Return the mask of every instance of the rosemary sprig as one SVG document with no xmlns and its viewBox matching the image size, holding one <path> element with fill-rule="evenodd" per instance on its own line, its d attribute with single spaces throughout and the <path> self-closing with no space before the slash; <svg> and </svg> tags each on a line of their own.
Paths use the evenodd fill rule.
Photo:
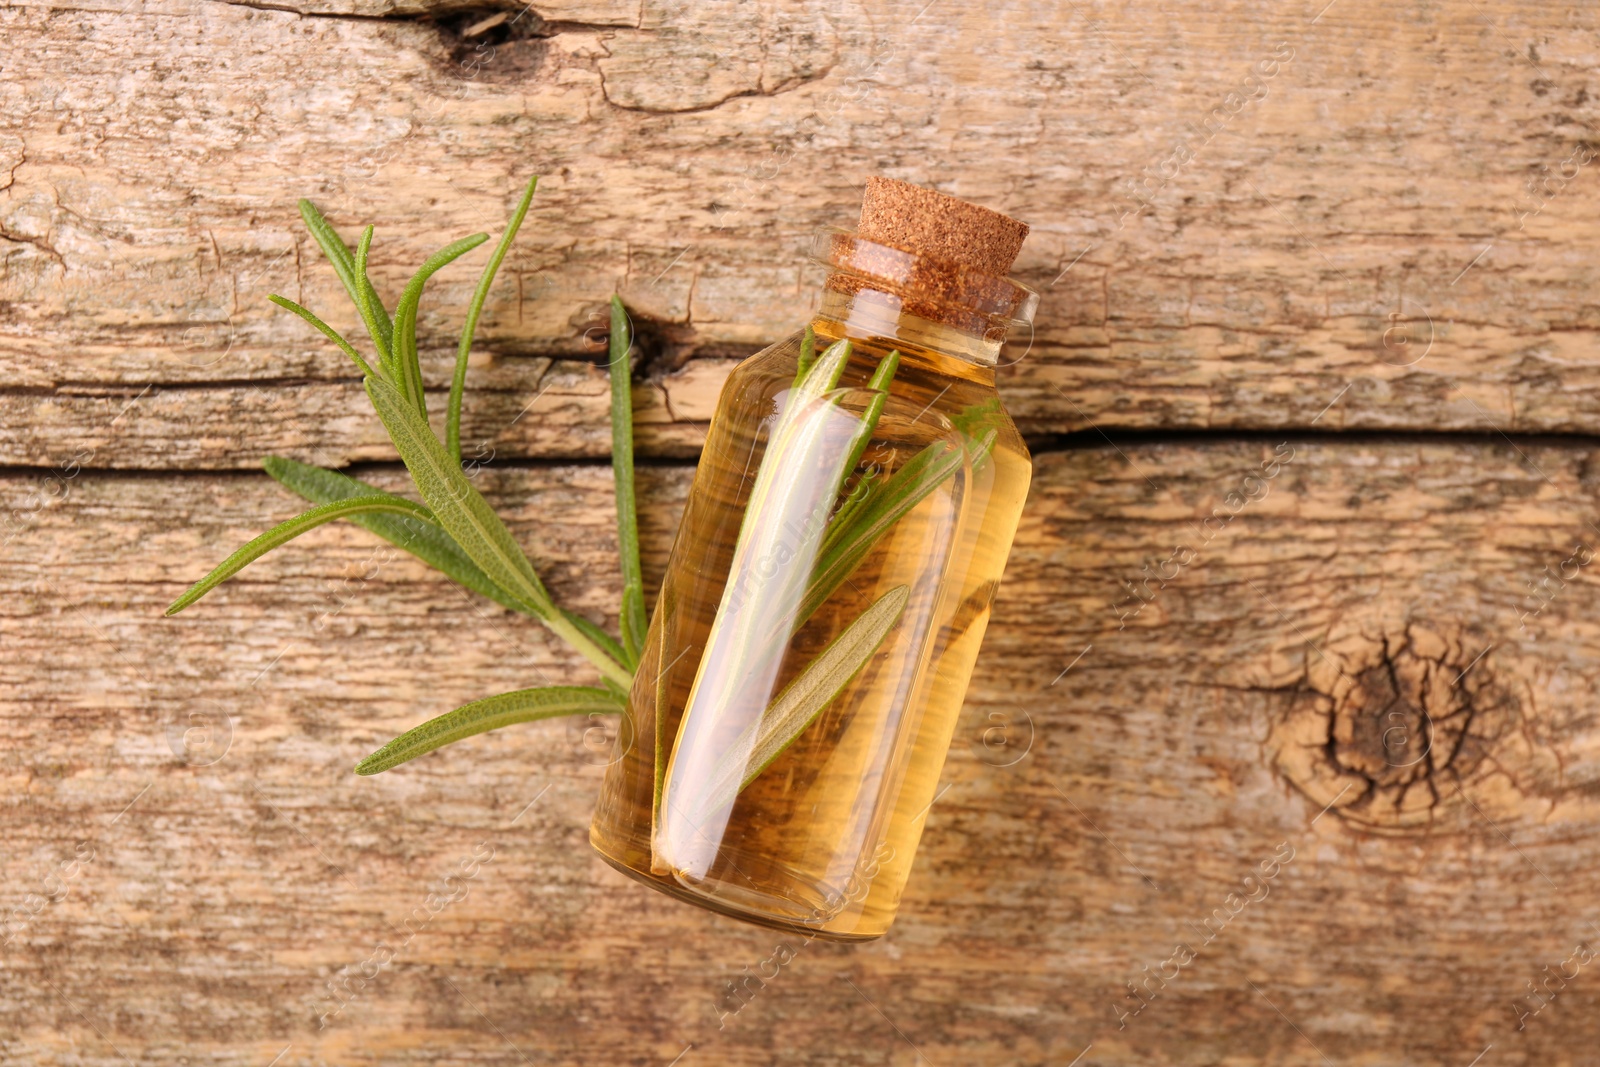
<svg viewBox="0 0 1600 1067">
<path fill-rule="evenodd" d="M 768 678 L 792 637 L 851 574 L 886 532 L 965 465 L 976 471 L 987 461 L 997 437 L 991 412 L 981 404 L 954 419 L 959 439 L 931 442 L 884 481 L 864 472 L 860 483 L 832 514 L 796 602 L 791 578 L 761 592 L 771 610 L 753 614 L 746 632 L 738 633 L 720 671 L 734 682 L 709 678 L 712 715 L 734 706 L 740 681 Z M 896 585 L 848 624 L 716 758 L 704 779 L 685 784 L 690 793 L 687 804 L 670 804 L 672 812 L 688 816 L 690 833 L 744 790 L 808 729 L 875 655 L 903 614 L 909 599 L 909 588 Z M 770 473 L 774 483 L 796 465 L 795 448 L 803 423 L 815 419 L 815 406 L 835 403 L 827 393 L 837 381 L 850 347 L 843 341 L 813 360 L 814 337 L 808 329 L 801 344 L 800 370 L 770 438 L 742 524 L 728 585 L 734 589 L 739 569 L 759 531 L 751 512 L 783 508 L 762 494 L 788 491 L 769 487 L 764 477 Z M 857 465 L 879 421 L 900 354 L 892 352 L 879 363 L 867 386 L 874 392 L 847 449 L 847 462 L 837 474 L 829 500 L 836 500 L 844 479 Z M 708 644 L 708 657 L 729 602 L 726 593 Z M 698 678 L 689 700 L 694 708 L 702 680 Z M 657 823 L 663 803 L 658 770 Z M 796 546 L 795 554 L 804 557 L 806 546 Z"/>
<path fill-rule="evenodd" d="M 858 454 L 860 439 L 871 434 L 872 427 L 843 411 L 831 393 L 851 355 L 851 343 L 841 340 L 819 355 L 786 396 L 748 496 L 729 574 L 689 699 L 690 715 L 703 707 L 716 716 L 738 703 L 745 693 L 769 684 L 787 645 L 787 632 L 774 641 L 768 620 L 791 618 L 805 568 L 799 565 L 777 567 L 771 574 L 762 574 L 763 564 L 779 558 L 809 561 L 825 530 L 813 517 L 830 510 L 846 473 L 845 458 Z"/>
<path fill-rule="evenodd" d="M 603 650 L 558 610 L 527 558 L 496 513 L 471 484 L 458 464 L 451 463 L 447 453 L 422 417 L 407 405 L 399 390 L 381 378 L 368 377 L 365 382 L 366 391 L 421 495 L 433 510 L 439 524 L 496 586 L 514 596 L 549 628 L 597 667 L 603 677 L 625 693 L 632 681 L 632 673 Z"/>
<path fill-rule="evenodd" d="M 797 374 L 770 436 L 748 500 L 724 594 L 691 695 L 690 710 L 719 717 L 737 706 L 746 687 L 770 684 L 792 637 L 891 525 L 917 504 L 957 468 L 937 469 L 919 455 L 885 486 L 876 511 L 865 504 L 841 524 L 844 508 L 834 508 L 847 476 L 856 468 L 880 420 L 900 356 L 896 350 L 881 360 L 867 384 L 871 396 L 859 417 L 843 413 L 834 389 L 851 354 L 851 343 L 841 340 L 814 357 L 814 335 L 808 328 L 802 340 Z M 733 742 L 713 758 L 709 775 L 687 774 L 681 787 L 689 792 L 686 804 L 664 800 L 658 783 L 657 822 L 663 806 L 687 817 L 691 834 L 712 813 L 726 805 L 796 741 L 868 663 L 900 619 L 909 598 L 909 588 L 898 585 L 881 596 L 832 639 Z M 775 536 L 790 536 L 799 529 L 798 543 L 786 546 L 788 558 L 814 561 L 810 567 L 782 568 L 763 582 L 762 562 L 777 558 Z M 820 479 L 820 499 L 834 516 L 824 528 L 808 530 L 802 515 L 816 512 L 807 482 Z M 825 442 L 839 449 L 832 466 L 818 450 Z M 715 678 L 704 674 L 708 663 L 718 664 Z M 854 420 L 848 431 L 840 430 L 841 420 Z M 844 436 L 842 448 L 828 438 Z"/>
<path fill-rule="evenodd" d="M 366 275 L 374 229 L 365 227 L 354 254 L 310 201 L 300 201 L 301 215 L 359 311 L 378 358 L 370 363 L 343 336 L 310 311 L 280 296 L 271 297 L 335 342 L 363 373 L 366 391 L 420 494 L 433 505 L 425 506 L 335 472 L 275 457 L 264 462 L 268 473 L 318 506 L 250 541 L 182 595 L 167 611 L 176 614 L 264 553 L 301 533 L 336 518 L 349 518 L 421 558 L 470 589 L 539 620 L 596 666 L 605 688 L 584 691 L 576 704 L 569 700 L 575 687 L 552 687 L 548 699 L 523 690 L 491 705 L 480 701 L 421 725 L 386 747 L 384 759 L 362 765 L 381 770 L 456 739 L 509 722 L 593 710 L 596 702 L 621 712 L 637 655 L 590 621 L 555 604 L 532 565 L 493 510 L 466 478 L 459 461 L 459 406 L 475 324 L 499 266 L 531 202 L 536 180 L 531 181 L 474 294 L 458 353 L 446 422 L 453 449 L 441 444 L 428 425 L 415 332 L 417 314 L 428 279 L 440 269 L 488 239 L 482 233 L 452 243 L 427 259 L 406 287 L 391 317 Z M 626 438 L 630 476 L 617 492 L 628 497 L 627 518 L 632 523 L 631 426 L 618 439 Z M 643 603 L 641 590 L 633 624 L 636 634 Z M 637 560 L 636 533 L 627 534 Z"/>
<path fill-rule="evenodd" d="M 537 178 L 529 182 L 475 289 L 463 325 L 447 401 L 445 439 L 441 442 L 429 426 L 415 330 L 421 299 L 431 275 L 489 239 L 481 233 L 453 242 L 428 258 L 412 277 L 391 315 L 367 276 L 374 229 L 365 227 L 353 252 L 310 201 L 299 201 L 300 214 L 359 313 L 376 357 L 371 360 L 313 312 L 279 295 L 270 297 L 334 342 L 362 372 L 366 392 L 425 504 L 388 492 L 344 474 L 275 456 L 263 461 L 266 472 L 315 506 L 249 541 L 173 602 L 166 614 L 175 615 L 270 550 L 326 522 L 346 518 L 404 549 L 469 589 L 541 622 L 594 664 L 603 686 L 559 686 L 521 690 L 469 703 L 402 734 L 357 765 L 360 774 L 375 774 L 457 740 L 506 725 L 569 714 L 622 712 L 647 639 L 634 484 L 629 320 L 620 299 L 610 301 L 609 369 L 618 545 L 623 584 L 619 641 L 591 621 L 558 606 L 510 532 L 461 470 L 460 421 L 468 359 L 483 304 L 535 194 Z M 741 542 L 783 492 L 786 463 L 799 459 L 826 467 L 820 496 L 838 505 L 823 528 L 815 531 L 816 565 L 805 573 L 784 575 L 782 596 L 799 604 L 782 631 L 752 626 L 733 636 L 745 666 L 770 664 L 786 650 L 791 634 L 825 601 L 887 531 L 955 471 L 970 452 L 943 442 L 930 446 L 887 479 L 865 475 L 849 498 L 838 504 L 839 493 L 874 433 L 900 356 L 892 352 L 878 367 L 867 387 L 876 393 L 860 416 L 845 416 L 835 389 L 852 351 L 849 342 L 838 342 L 819 354 L 809 328 L 803 338 L 795 380 L 759 471 L 740 535 Z M 745 787 L 807 729 L 875 654 L 902 614 L 910 592 L 897 586 L 872 604 L 788 684 L 739 744 L 743 754 L 711 783 L 713 798 Z M 665 776 L 666 667 L 658 661 L 654 806 L 659 810 Z M 710 681 L 728 699 L 751 674 L 744 668 Z M 842 417 L 854 420 L 841 446 L 835 439 Z M 995 436 L 990 431 L 973 459 L 980 463 Z"/>
</svg>

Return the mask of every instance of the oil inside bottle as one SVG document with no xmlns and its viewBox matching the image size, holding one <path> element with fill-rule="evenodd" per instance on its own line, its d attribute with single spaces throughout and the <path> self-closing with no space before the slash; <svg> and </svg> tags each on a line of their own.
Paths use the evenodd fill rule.
<svg viewBox="0 0 1600 1067">
<path fill-rule="evenodd" d="M 992 367 L 950 354 L 962 337 L 858 296 L 830 294 L 814 327 L 819 348 L 848 336 L 853 347 L 835 392 L 812 413 L 805 447 L 776 454 L 772 434 L 795 383 L 799 335 L 747 360 L 730 377 L 710 432 L 658 601 L 630 702 L 629 745 L 611 769 L 591 840 L 612 864 L 682 898 L 747 919 L 849 941 L 879 936 L 893 918 L 938 780 L 1026 492 L 1031 466 L 1024 444 L 995 398 Z M 951 471 L 882 534 L 820 605 L 807 615 L 799 603 L 835 520 L 931 452 L 947 459 Z M 866 663 L 774 758 L 754 744 L 767 709 L 861 619 L 899 607 L 894 623 Z M 901 359 L 871 438 L 850 471 L 834 469 L 871 396 L 866 384 L 891 349 Z M 751 508 L 764 460 L 779 476 Z"/>
</svg>

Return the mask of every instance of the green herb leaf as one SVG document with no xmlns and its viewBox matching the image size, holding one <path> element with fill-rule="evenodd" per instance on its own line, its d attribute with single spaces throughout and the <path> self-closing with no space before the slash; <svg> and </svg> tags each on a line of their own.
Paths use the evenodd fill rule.
<svg viewBox="0 0 1600 1067">
<path fill-rule="evenodd" d="M 660 824 L 660 810 L 665 778 L 667 737 L 666 715 L 669 709 L 670 687 L 670 672 L 677 663 L 666 660 L 668 634 L 674 629 L 675 603 L 672 582 L 663 583 L 658 608 L 659 620 L 655 666 L 657 672 L 654 681 L 654 773 L 652 811 L 652 835 Z"/>
<path fill-rule="evenodd" d="M 964 449 L 947 441 L 936 441 L 927 446 L 898 470 L 879 488 L 870 492 L 865 502 L 851 511 L 846 522 L 831 524 L 810 577 L 805 597 L 796 615 L 795 627 L 803 624 L 857 567 L 876 543 L 890 528 L 956 472 L 964 461 Z"/>
<path fill-rule="evenodd" d="M 461 336 L 448 399 L 446 427 L 446 442 L 448 451 L 458 466 L 461 461 L 460 426 L 461 412 L 468 358 L 481 312 L 495 277 L 529 209 L 538 180 L 536 176 L 531 178 L 511 219 L 495 250 L 486 266 L 470 303 Z"/>
<path fill-rule="evenodd" d="M 376 324 L 375 342 L 380 335 L 383 340 L 378 346 L 381 351 L 387 348 L 392 334 L 392 325 L 382 303 L 376 299 L 363 267 L 358 279 L 355 259 L 349 248 L 309 199 L 301 199 L 298 203 L 300 212 L 308 229 L 330 262 L 354 304 L 360 309 L 367 295 L 372 293 L 373 321 L 368 323 L 369 330 Z"/>
<path fill-rule="evenodd" d="M 872 658 L 899 619 L 909 599 L 909 587 L 901 585 L 890 589 L 846 628 L 780 694 L 763 715 L 740 788 L 745 788 L 766 769 L 816 718 Z"/>
<path fill-rule="evenodd" d="M 852 354 L 853 346 L 849 340 L 840 340 L 829 347 L 806 367 L 803 373 L 797 372 L 795 394 L 785 410 L 797 410 L 802 404 L 835 388 Z"/>
<path fill-rule="evenodd" d="M 626 666 L 637 668 L 648 626 L 644 604 L 643 581 L 640 560 L 634 473 L 630 353 L 631 339 L 628 316 L 619 298 L 614 296 L 611 301 L 609 343 L 611 397 L 612 457 L 619 557 L 623 583 L 620 623 L 623 645 L 627 652 Z"/>
<path fill-rule="evenodd" d="M 364 230 L 360 239 L 353 263 L 354 284 L 356 288 L 356 305 L 378 352 L 380 368 L 384 376 L 392 380 L 398 377 L 392 354 L 392 324 L 368 277 L 367 268 L 374 228 L 369 225 Z"/>
<path fill-rule="evenodd" d="M 952 423 L 968 440 L 979 443 L 976 448 L 969 448 L 973 453 L 973 468 L 974 472 L 982 470 L 992 454 L 992 446 L 1007 418 L 998 397 L 991 398 L 965 407 L 951 418 Z"/>
<path fill-rule="evenodd" d="M 402 391 L 416 406 L 425 420 L 427 413 L 417 348 L 416 323 L 421 296 L 429 278 L 444 266 L 488 240 L 488 234 L 478 233 L 451 243 L 428 258 L 408 283 L 397 305 L 393 323 L 393 360 L 398 372 L 397 379 Z"/>
<path fill-rule="evenodd" d="M 872 500 L 881 487 L 884 480 L 880 470 L 872 469 L 863 472 L 856 485 L 845 498 L 830 520 L 830 532 L 847 528 L 862 507 Z"/>
<path fill-rule="evenodd" d="M 801 385 L 808 374 L 815 357 L 815 332 L 811 325 L 807 325 L 804 330 L 797 359 L 797 369 L 793 385 L 796 389 Z"/>
<path fill-rule="evenodd" d="M 363 358 L 343 336 L 310 311 L 295 302 L 273 293 L 268 299 L 274 303 L 293 312 L 335 342 L 358 366 L 365 376 L 372 377 L 376 374 Z"/>
<path fill-rule="evenodd" d="M 308 229 L 331 264 L 353 302 L 359 303 L 359 292 L 354 279 L 354 261 L 350 249 L 309 199 L 300 199 L 298 204 L 301 215 Z"/>
<path fill-rule="evenodd" d="M 909 599 L 909 586 L 894 586 L 858 616 L 784 688 L 763 713 L 728 749 L 718 766 L 702 802 L 690 808 L 703 816 L 715 812 L 746 788 L 804 732 L 872 658 L 899 619 Z"/>
<path fill-rule="evenodd" d="M 318 506 L 254 538 L 231 555 L 170 605 L 164 614 L 170 617 L 192 604 L 209 591 L 264 554 L 303 533 L 333 520 L 379 511 L 404 515 L 430 522 L 433 516 L 426 507 L 403 498 L 385 494 L 378 496 L 365 496 Z"/>
<path fill-rule="evenodd" d="M 432 522 L 422 522 L 410 517 L 379 513 L 366 513 L 352 516 L 352 521 L 416 556 L 465 587 L 514 610 L 526 611 L 520 601 L 491 581 L 469 558 L 443 528 Z M 268 474 L 287 487 L 314 503 L 327 503 L 374 495 L 391 495 L 380 489 L 341 473 L 279 457 L 269 457 L 262 462 Z"/>
<path fill-rule="evenodd" d="M 604 689 L 571 686 L 526 689 L 506 693 L 470 703 L 422 724 L 397 737 L 356 765 L 355 772 L 361 775 L 374 775 L 456 741 L 508 725 L 568 715 L 592 713 L 613 714 L 623 711 L 615 695 Z"/>
<path fill-rule="evenodd" d="M 522 606 L 594 664 L 606 678 L 625 690 L 631 685 L 633 675 L 555 606 L 528 559 L 494 511 L 470 483 L 457 463 L 453 462 L 424 420 L 394 387 L 381 379 L 367 378 L 366 391 L 423 498 L 433 510 L 440 525 L 493 583 L 519 600 Z"/>
<path fill-rule="evenodd" d="M 407 551 L 470 590 L 476 592 L 514 611 L 538 617 L 513 595 L 497 586 L 479 569 L 441 526 L 408 517 L 377 513 L 351 516 L 351 521 Z M 268 474 L 293 491 L 316 504 L 373 495 L 384 495 L 385 491 L 337 471 L 330 470 L 279 457 L 269 457 L 262 463 Z M 587 619 L 562 609 L 569 621 L 619 661 L 625 655 L 619 643 Z"/>
<path fill-rule="evenodd" d="M 888 390 L 898 366 L 900 356 L 898 350 L 893 350 L 878 365 L 868 383 L 867 388 L 875 393 L 861 417 L 862 427 L 856 436 L 848 457 L 841 470 L 840 484 L 836 492 L 841 491 L 844 483 L 857 466 L 879 422 L 888 397 Z M 830 527 L 839 521 L 839 510 L 830 521 Z"/>
</svg>

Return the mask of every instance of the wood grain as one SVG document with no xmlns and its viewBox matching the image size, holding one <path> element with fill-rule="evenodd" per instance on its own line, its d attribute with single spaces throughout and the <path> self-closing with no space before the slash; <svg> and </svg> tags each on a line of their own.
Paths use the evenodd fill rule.
<svg viewBox="0 0 1600 1067">
<path fill-rule="evenodd" d="M 1021 4 L 434 0 L 22 0 L 0 8 L 0 769 L 0 1060 L 25 1064 L 887 1064 L 1578 1065 L 1600 1041 L 1592 967 L 1600 757 L 1591 554 L 1600 540 L 1595 148 L 1597 12 L 1527 0 Z M 421 718 L 493 691 L 593 676 L 534 624 L 477 601 L 355 528 L 326 527 L 262 561 L 173 621 L 159 613 L 189 580 L 298 504 L 258 471 L 269 453 L 352 469 L 390 487 L 402 478 L 342 356 L 265 299 L 276 291 L 355 326 L 294 205 L 311 196 L 347 236 L 376 224 L 375 280 L 391 301 L 426 253 L 465 232 L 499 232 L 522 181 L 540 174 L 538 204 L 490 299 L 469 381 L 466 458 L 563 603 L 610 627 L 617 597 L 602 377 L 591 331 L 612 291 L 628 301 L 642 344 L 636 396 L 647 585 L 657 581 L 719 385 L 734 361 L 798 327 L 820 280 L 803 253 L 810 233 L 850 222 L 869 173 L 932 184 L 1031 222 L 1018 274 L 1043 293 L 1035 329 L 1006 354 L 1000 388 L 1037 452 L 1035 487 L 899 922 L 885 939 L 859 948 L 805 944 L 771 977 L 780 935 L 711 918 L 627 883 L 592 855 L 585 834 L 606 751 L 601 723 L 547 723 L 476 738 L 374 780 L 349 773 L 356 758 Z M 442 390 L 480 252 L 432 282 L 420 322 L 425 377 Z"/>
<path fill-rule="evenodd" d="M 1088 1062 L 1290 1064 L 1334 1063 L 1467 1062 L 1492 1041 L 1497 1063 L 1568 1063 L 1595 1038 L 1595 996 L 1581 976 L 1519 1032 L 1513 1007 L 1524 987 L 1592 938 L 1600 742 L 1590 707 L 1600 643 L 1586 568 L 1526 620 L 1526 584 L 1596 540 L 1593 449 L 1352 440 L 1288 437 L 1292 456 L 1225 525 L 1228 495 L 1277 454 L 1278 441 L 1124 445 L 1039 454 L 1034 492 L 900 921 L 885 940 L 856 950 L 810 944 L 722 1028 L 727 982 L 764 972 L 781 936 L 702 915 L 632 885 L 592 857 L 584 835 L 604 755 L 586 746 L 580 725 L 544 724 L 483 736 L 373 780 L 349 773 L 357 757 L 419 718 L 490 691 L 590 675 L 532 624 L 467 596 L 358 529 L 324 528 L 263 560 L 175 620 L 158 613 L 205 565 L 294 504 L 260 475 L 82 475 L 13 529 L 3 623 L 7 855 L 3 877 L 14 902 L 1 1033 L 20 1062 L 138 1062 L 264 1063 L 287 1046 L 286 1063 L 523 1062 L 628 1063 L 731 1062 L 902 1063 L 916 1059 L 895 1027 L 931 1062 L 1059 1064 L 1094 1043 Z M 1422 735 L 1326 796 L 1326 777 L 1283 755 L 1318 715 L 1318 660 L 1410 636 L 1425 654 L 1427 629 L 1443 639 L 1435 658 L 1467 668 L 1482 749 L 1431 753 L 1423 774 L 1438 794 L 1419 823 L 1384 774 L 1413 765 Z M 616 597 L 603 466 L 482 470 L 480 480 L 568 605 L 603 620 Z M 675 467 L 643 469 L 647 581 L 657 579 L 689 475 Z M 1130 619 L 1120 580 L 1187 545 L 1194 557 Z M 1127 982 L 1157 970 L 1182 941 L 1198 954 L 1123 1030 Z M 381 942 L 396 953 L 322 1029 L 329 980 L 372 959 Z M 1416 728 L 1417 705 L 1362 704 L 1366 726 Z M 1201 940 L 1231 891 L 1262 896 Z M 1343 767 L 1386 751 L 1359 735 L 1336 747 Z M 8 480 L 3 499 L 25 509 L 34 480 Z M 1263 883 L 1259 870 L 1286 842 L 1294 857 Z M 412 911 L 467 890 L 419 928 Z M 460 873 L 483 842 L 495 852 L 470 880 Z M 51 879 L 85 841 L 94 859 Z"/>
<path fill-rule="evenodd" d="M 485 11 L 377 0 L 328 0 L 285 11 L 203 0 L 59 5 L 25 0 L 0 14 L 9 44 L 0 123 L 4 418 L 0 462 L 49 466 L 97 438 L 79 394 L 181 390 L 191 418 L 149 426 L 100 460 L 124 468 L 255 466 L 269 441 L 196 449 L 271 416 L 298 427 L 292 455 L 340 461 L 371 457 L 371 434 L 340 417 L 344 358 L 264 298 L 281 291 L 349 326 L 354 320 L 297 219 L 295 198 L 315 198 L 346 233 L 377 224 L 376 281 L 390 299 L 428 250 L 470 230 L 498 231 L 525 177 L 543 175 L 537 210 L 489 306 L 483 344 L 508 407 L 533 399 L 543 365 L 518 356 L 581 356 L 583 329 L 613 290 L 654 326 L 657 388 L 698 356 L 742 355 L 793 330 L 816 289 L 802 246 L 817 228 L 850 223 L 867 173 L 925 180 L 1033 223 L 1018 270 L 1044 292 L 1035 332 L 1010 355 L 1006 400 L 1029 433 L 1061 433 L 1087 426 L 1266 428 L 1309 425 L 1329 392 L 1360 376 L 1371 392 L 1337 427 L 1592 432 L 1600 414 L 1595 301 L 1593 11 L 1506 1 L 1406 8 L 1346 0 L 1325 12 L 1253 2 L 1215 3 L 1174 18 L 1157 4 L 930 8 L 919 19 L 879 4 L 556 4 L 467 39 Z M 501 440 L 513 455 L 594 456 L 601 399 L 592 395 L 546 435 Z M 474 275 L 466 263 L 438 278 L 420 323 L 437 377 Z M 668 434 L 644 446 L 678 455 L 683 437 Z"/>
</svg>

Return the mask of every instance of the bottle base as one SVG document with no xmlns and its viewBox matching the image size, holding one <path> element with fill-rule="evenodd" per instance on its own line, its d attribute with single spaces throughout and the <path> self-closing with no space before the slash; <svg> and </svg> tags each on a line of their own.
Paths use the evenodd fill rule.
<svg viewBox="0 0 1600 1067">
<path fill-rule="evenodd" d="M 813 939 L 837 943 L 860 943 L 875 940 L 882 935 L 882 931 L 871 933 L 839 933 L 818 926 L 791 922 L 757 912 L 748 911 L 701 896 L 680 885 L 669 877 L 658 877 L 639 871 L 626 863 L 609 855 L 598 846 L 594 846 L 596 852 L 612 867 L 630 878 L 676 899 L 714 913 L 755 925 L 797 934 Z"/>
</svg>

